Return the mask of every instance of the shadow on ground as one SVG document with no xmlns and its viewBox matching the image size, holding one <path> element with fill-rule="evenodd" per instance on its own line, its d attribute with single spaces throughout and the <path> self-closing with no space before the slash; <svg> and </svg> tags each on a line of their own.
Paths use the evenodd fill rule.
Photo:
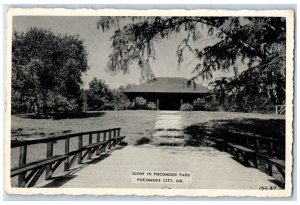
<svg viewBox="0 0 300 205">
<path fill-rule="evenodd" d="M 57 113 L 39 114 L 37 115 L 32 113 L 26 114 L 17 114 L 16 116 L 20 117 L 20 118 L 39 119 L 52 119 L 56 120 L 65 119 L 86 118 L 93 117 L 101 117 L 105 115 L 105 112 L 101 111 L 92 111 L 88 112 L 79 112 L 61 113 Z"/>
<path fill-rule="evenodd" d="M 235 119 L 221 120 L 212 120 L 204 123 L 194 124 L 185 128 L 184 133 L 186 136 L 185 146 L 211 146 L 216 148 L 220 150 L 220 148 L 216 143 L 216 139 L 225 139 L 225 142 L 232 137 L 236 133 L 238 133 L 238 139 L 241 144 L 246 144 L 246 136 L 250 134 L 258 136 L 265 138 L 271 138 L 280 140 L 281 145 L 279 149 L 272 150 L 272 154 L 267 153 L 266 149 L 269 147 L 264 147 L 262 142 L 260 147 L 257 151 L 262 154 L 265 154 L 272 158 L 285 159 L 285 119 L 276 119 L 238 118 Z M 284 180 L 281 176 L 276 169 L 273 172 L 273 177 L 277 178 L 278 180 L 271 181 L 280 187 L 284 187 Z M 259 164 L 258 169 L 266 173 L 268 173 L 266 166 L 268 162 L 261 159 Z M 245 166 L 248 165 L 234 157 L 231 157 L 235 160 Z M 269 144 L 266 141 L 265 144 Z"/>
<path fill-rule="evenodd" d="M 211 146 L 207 141 L 211 138 L 225 138 L 232 134 L 231 132 L 238 132 L 242 134 L 252 134 L 259 135 L 262 137 L 273 138 L 285 141 L 285 119 L 264 119 L 250 118 L 252 119 L 246 118 L 235 118 L 237 119 L 221 120 L 213 120 L 203 123 L 194 124 L 185 128 L 184 132 L 187 137 L 185 146 Z"/>
</svg>

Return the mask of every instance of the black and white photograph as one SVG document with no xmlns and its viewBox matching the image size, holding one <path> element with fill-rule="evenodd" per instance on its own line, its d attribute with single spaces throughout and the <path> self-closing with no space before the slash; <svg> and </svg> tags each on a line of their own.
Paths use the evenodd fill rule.
<svg viewBox="0 0 300 205">
<path fill-rule="evenodd" d="M 199 10 L 113 10 L 15 9 L 11 9 L 8 44 L 7 89 L 9 96 L 6 107 L 10 117 L 6 142 L 6 191 L 17 194 L 78 194 L 149 195 L 220 196 L 225 194 L 231 196 L 287 197 L 291 195 L 292 172 L 293 71 L 293 49 L 294 21 L 293 10 L 255 11 Z"/>
</svg>

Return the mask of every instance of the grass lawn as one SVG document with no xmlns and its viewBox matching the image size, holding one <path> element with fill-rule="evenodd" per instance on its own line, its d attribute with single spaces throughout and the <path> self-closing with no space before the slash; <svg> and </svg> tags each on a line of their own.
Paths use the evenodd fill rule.
<svg viewBox="0 0 300 205">
<path fill-rule="evenodd" d="M 73 119 L 63 119 L 59 120 L 47 119 L 32 119 L 16 116 L 12 116 L 12 138 L 43 137 L 48 137 L 65 134 L 107 129 L 112 128 L 121 127 L 121 135 L 128 136 L 123 140 L 130 145 L 134 145 L 137 139 L 144 137 L 150 137 L 154 129 L 155 120 L 158 112 L 154 111 L 107 111 L 100 117 L 81 118 Z M 46 144 L 40 144 L 38 145 L 32 145 L 28 146 L 27 162 L 31 162 L 37 160 L 45 158 L 46 154 Z M 11 163 L 13 167 L 18 165 L 19 149 L 13 147 L 11 155 Z M 54 146 L 54 154 L 63 154 L 64 150 L 64 141 L 58 141 Z M 77 139 L 73 137 L 70 141 L 70 151 L 75 150 L 77 145 Z M 83 145 L 87 144 L 87 136 L 83 140 Z"/>
<path fill-rule="evenodd" d="M 121 135 L 129 136 L 124 139 L 129 145 L 134 144 L 137 139 L 141 137 L 149 137 L 152 133 L 154 129 L 154 125 L 158 111 L 106 111 L 103 116 L 97 117 L 84 118 L 55 120 L 51 119 L 30 119 L 22 117 L 16 116 L 12 116 L 12 138 L 37 137 L 49 137 L 52 135 L 60 135 L 65 134 L 107 129 L 112 128 L 121 127 Z"/>
<path fill-rule="evenodd" d="M 267 114 L 245 113 L 223 112 L 182 112 L 183 117 L 184 121 L 184 132 L 187 139 L 185 145 L 190 146 L 207 146 L 206 139 L 214 138 L 218 138 L 227 139 L 235 133 L 240 133 L 240 138 L 243 142 L 242 138 L 246 135 L 256 135 L 267 138 L 271 138 L 278 139 L 285 142 L 285 118 L 283 115 Z M 280 150 L 276 152 L 277 157 L 284 159 L 285 154 L 284 144 Z M 263 147 L 261 151 L 267 151 L 267 147 Z M 253 140 L 250 141 L 253 143 Z"/>
</svg>

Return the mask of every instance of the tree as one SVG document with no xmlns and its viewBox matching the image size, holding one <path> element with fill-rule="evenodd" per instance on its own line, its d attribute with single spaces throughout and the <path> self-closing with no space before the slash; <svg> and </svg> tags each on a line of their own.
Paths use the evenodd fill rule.
<svg viewBox="0 0 300 205">
<path fill-rule="evenodd" d="M 111 39 L 113 50 L 109 57 L 109 61 L 107 67 L 111 72 L 121 72 L 128 73 L 130 64 L 137 61 L 143 72 L 143 76 L 153 76 L 149 63 L 149 59 L 155 59 L 155 44 L 163 39 L 169 38 L 177 33 L 185 34 L 186 36 L 179 44 L 176 52 L 179 66 L 184 61 L 184 52 L 191 52 L 198 61 L 193 71 L 194 77 L 190 80 L 192 82 L 198 79 L 209 79 L 213 78 L 213 73 L 218 70 L 226 72 L 232 70 L 236 74 L 232 77 L 216 79 L 210 86 L 214 90 L 216 94 L 221 93 L 218 97 L 221 101 L 236 102 L 242 100 L 241 102 L 246 102 L 248 98 L 259 99 L 265 103 L 271 103 L 275 104 L 284 103 L 285 97 L 285 64 L 286 22 L 285 18 L 277 17 L 163 17 L 155 16 L 157 17 L 101 17 L 98 23 L 98 27 L 105 31 L 109 29 L 116 29 Z M 204 35 L 218 39 L 213 45 L 202 46 L 201 41 Z M 242 64 L 247 64 L 247 69 L 240 73 L 238 67 Z M 121 24 L 122 20 L 128 22 Z"/>
<path fill-rule="evenodd" d="M 112 102 L 115 108 L 115 109 L 120 110 L 124 110 L 129 108 L 130 104 L 128 97 L 122 92 L 132 87 L 137 86 L 134 84 L 130 84 L 130 83 L 128 84 L 119 86 L 117 89 L 113 89 L 112 92 L 113 98 Z"/>
<path fill-rule="evenodd" d="M 86 92 L 87 104 L 89 110 L 93 110 L 94 111 L 99 110 L 103 110 L 107 104 L 111 103 L 113 99 L 113 95 L 111 91 L 108 86 L 108 85 L 105 84 L 105 81 L 95 78 L 89 83 L 89 88 Z"/>
<path fill-rule="evenodd" d="M 82 41 L 78 35 L 57 34 L 45 29 L 34 27 L 25 32 L 14 32 L 12 44 L 12 110 L 16 113 L 35 110 L 36 114 L 42 112 L 46 114 L 49 111 L 61 112 L 75 110 L 79 108 L 78 99 L 81 94 L 82 74 L 89 69 L 87 62 L 87 53 Z"/>
</svg>

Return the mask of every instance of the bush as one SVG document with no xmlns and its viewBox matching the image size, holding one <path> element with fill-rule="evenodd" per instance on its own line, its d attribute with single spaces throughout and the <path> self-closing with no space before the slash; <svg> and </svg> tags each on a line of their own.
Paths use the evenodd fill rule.
<svg viewBox="0 0 300 205">
<path fill-rule="evenodd" d="M 194 109 L 192 105 L 188 103 L 185 103 L 181 105 L 180 110 L 183 111 L 193 111 Z"/>
<path fill-rule="evenodd" d="M 194 110 L 205 110 L 205 105 L 206 103 L 204 98 L 197 98 L 197 99 L 193 101 L 193 104 Z"/>
<path fill-rule="evenodd" d="M 47 103 L 47 107 L 55 112 L 62 112 L 64 113 L 69 112 L 73 112 L 77 110 L 78 109 L 78 105 L 75 99 L 69 99 L 59 94 L 55 97 L 53 96 L 49 97 L 49 101 Z"/>
<path fill-rule="evenodd" d="M 157 108 L 155 103 L 153 102 L 149 102 L 147 105 L 147 109 L 152 110 L 156 110 Z"/>
<path fill-rule="evenodd" d="M 146 105 L 147 102 L 146 99 L 145 99 L 142 97 L 136 97 L 136 104 L 139 105 Z"/>
<path fill-rule="evenodd" d="M 146 137 L 143 137 L 137 140 L 135 145 L 138 145 L 149 144 L 151 141 L 152 140 Z"/>
<path fill-rule="evenodd" d="M 103 106 L 102 110 L 114 110 L 115 108 L 115 106 L 113 104 L 109 103 L 105 103 Z"/>
<path fill-rule="evenodd" d="M 128 103 L 125 108 L 125 109 L 130 110 L 135 110 L 135 104 L 131 102 L 132 103 Z"/>
</svg>

